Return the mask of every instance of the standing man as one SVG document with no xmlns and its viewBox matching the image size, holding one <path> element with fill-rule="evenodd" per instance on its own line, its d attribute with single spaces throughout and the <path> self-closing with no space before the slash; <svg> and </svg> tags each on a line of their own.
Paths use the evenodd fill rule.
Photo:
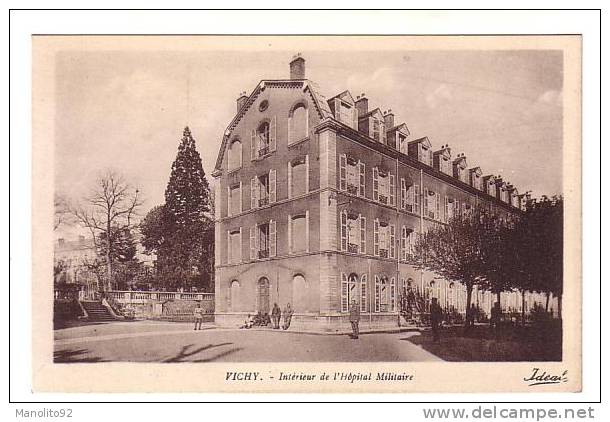
<svg viewBox="0 0 610 422">
<path fill-rule="evenodd" d="M 274 303 L 272 311 L 271 319 L 272 321 L 272 328 L 275 329 L 279 329 L 279 325 L 281 316 L 281 310 L 277 303 Z"/>
<path fill-rule="evenodd" d="M 352 299 L 350 306 L 350 321 L 352 328 L 352 332 L 351 339 L 359 339 L 359 328 L 360 312 L 360 308 L 356 300 Z"/>
<path fill-rule="evenodd" d="M 491 312 L 490 322 L 490 326 L 493 328 L 496 339 L 497 338 L 499 337 L 499 332 L 500 324 L 502 316 L 502 310 L 500 306 L 500 302 L 496 301 L 493 306 Z"/>
<path fill-rule="evenodd" d="M 290 325 L 293 312 L 293 310 L 290 303 L 287 303 L 286 307 L 284 308 L 283 315 L 284 318 L 283 329 L 286 330 L 288 329 Z"/>
<path fill-rule="evenodd" d="M 202 328 L 203 315 L 203 311 L 201 307 L 199 302 L 198 301 L 194 311 L 195 325 L 194 330 L 201 330 Z"/>
<path fill-rule="evenodd" d="M 430 317 L 434 342 L 438 342 L 440 339 L 440 325 L 442 321 L 442 310 L 438 303 L 437 298 L 433 298 L 430 307 Z"/>
</svg>

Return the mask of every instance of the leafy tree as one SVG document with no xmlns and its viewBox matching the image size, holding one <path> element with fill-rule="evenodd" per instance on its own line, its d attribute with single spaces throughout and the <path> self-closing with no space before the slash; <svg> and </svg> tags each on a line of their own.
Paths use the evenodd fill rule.
<svg viewBox="0 0 610 422">
<path fill-rule="evenodd" d="M 519 262 L 522 266 L 520 281 L 524 287 L 532 291 L 543 292 L 547 293 L 547 302 L 545 308 L 548 312 L 548 300 L 551 293 L 558 298 L 559 314 L 561 318 L 561 302 L 563 291 L 563 200 L 562 196 L 548 197 L 544 196 L 538 200 L 532 200 L 527 204 L 525 213 L 516 226 L 515 230 L 518 241 L 516 247 Z"/>
<path fill-rule="evenodd" d="M 200 156 L 196 149 L 195 142 L 188 127 L 185 127 L 165 194 L 165 204 L 152 209 L 144 219 L 141 226 L 142 242 L 147 253 L 157 254 L 157 285 L 170 289 L 196 285 L 200 287 L 209 288 L 212 284 L 214 245 L 214 228 L 210 213 L 212 208 L 209 185 L 205 177 Z"/>
<path fill-rule="evenodd" d="M 483 251 L 489 238 L 489 232 L 496 224 L 485 210 L 477 209 L 472 215 L 455 217 L 446 225 L 436 225 L 420 236 L 414 247 L 415 266 L 435 272 L 448 280 L 459 282 L 465 285 L 467 293 L 466 309 L 470 309 L 474 285 L 483 284 L 487 262 L 485 262 L 486 256 Z"/>
</svg>

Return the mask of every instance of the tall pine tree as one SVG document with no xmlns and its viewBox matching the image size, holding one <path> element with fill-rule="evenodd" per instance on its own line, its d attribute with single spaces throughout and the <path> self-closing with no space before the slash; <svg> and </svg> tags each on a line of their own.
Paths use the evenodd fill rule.
<svg viewBox="0 0 610 422">
<path fill-rule="evenodd" d="M 152 245 L 156 245 L 158 273 L 158 284 L 169 289 L 195 286 L 209 290 L 213 285 L 212 280 L 214 247 L 213 222 L 210 217 L 211 205 L 210 190 L 203 168 L 201 158 L 196 149 L 195 141 L 188 127 L 185 127 L 176 158 L 172 165 L 171 175 L 165 193 L 165 204 L 159 209 L 154 210 L 157 216 L 161 210 L 161 218 L 151 216 L 151 221 L 161 222 L 162 226 L 161 230 L 152 230 L 155 239 L 150 239 Z M 143 233 L 146 238 L 148 232 L 144 229 Z"/>
<path fill-rule="evenodd" d="M 172 165 L 171 176 L 165 192 L 165 210 L 169 224 L 174 224 L 179 228 L 184 228 L 190 224 L 204 221 L 210 210 L 210 192 L 203 168 L 201 158 L 195 147 L 195 141 L 191 134 L 190 130 L 187 125 L 184 130 L 183 135 L 176 158 Z"/>
</svg>

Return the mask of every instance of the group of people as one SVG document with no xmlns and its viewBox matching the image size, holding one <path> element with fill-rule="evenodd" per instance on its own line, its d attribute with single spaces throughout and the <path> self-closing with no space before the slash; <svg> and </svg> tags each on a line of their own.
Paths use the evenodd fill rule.
<svg viewBox="0 0 610 422">
<path fill-rule="evenodd" d="M 432 298 L 430 306 L 430 319 L 433 337 L 433 341 L 438 342 L 440 339 L 440 331 L 444 317 L 442 309 L 438 302 L 438 298 Z M 502 310 L 499 302 L 495 302 L 491 310 L 490 321 L 490 326 L 494 331 L 496 337 L 498 337 L 500 324 L 502 317 Z M 470 329 L 474 326 L 477 309 L 473 303 L 470 308 L 466 313 L 466 328 Z"/>
<path fill-rule="evenodd" d="M 280 308 L 277 303 L 274 303 L 270 316 L 266 313 L 259 312 L 255 315 L 249 314 L 245 322 L 240 328 L 249 329 L 255 326 L 266 326 L 270 324 L 272 329 L 280 329 L 280 321 L 282 322 L 281 327 L 283 330 L 287 330 L 290 326 L 291 320 L 294 312 L 290 303 L 287 303 L 283 311 Z"/>
</svg>

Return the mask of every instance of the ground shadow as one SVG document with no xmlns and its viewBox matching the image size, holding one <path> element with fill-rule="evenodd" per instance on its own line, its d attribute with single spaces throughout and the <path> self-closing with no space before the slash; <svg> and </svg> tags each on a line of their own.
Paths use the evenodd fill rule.
<svg viewBox="0 0 610 422">
<path fill-rule="evenodd" d="M 89 349 L 64 349 L 66 350 L 55 351 L 53 359 L 54 363 L 89 363 L 104 362 L 106 361 L 98 357 L 92 356 L 87 356 Z"/>
<path fill-rule="evenodd" d="M 190 344 L 186 345 L 181 348 L 180 352 L 173 357 L 162 360 L 163 363 L 190 362 L 193 362 L 193 360 L 185 360 L 185 359 L 193 356 L 205 351 L 213 348 L 220 347 L 228 345 L 232 345 L 234 343 L 222 343 L 218 344 L 209 344 L 205 346 L 190 350 L 195 344 Z M 194 362 L 204 362 L 210 359 L 217 359 L 222 353 L 219 355 L 214 356 L 216 357 L 200 360 Z M 223 352 L 227 354 L 229 353 Z"/>
</svg>

